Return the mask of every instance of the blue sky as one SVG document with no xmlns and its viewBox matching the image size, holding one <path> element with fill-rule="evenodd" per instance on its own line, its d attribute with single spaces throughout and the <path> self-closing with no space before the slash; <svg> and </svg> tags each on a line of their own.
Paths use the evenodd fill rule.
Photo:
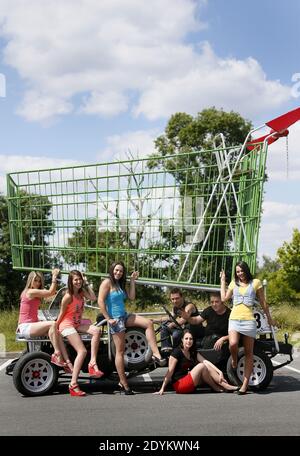
<svg viewBox="0 0 300 456">
<path fill-rule="evenodd" d="M 284 3 L 278 0 L 255 0 L 250 2 L 234 0 L 153 0 L 149 2 L 141 0 L 47 0 L 2 0 L 0 7 L 0 72 L 5 81 L 5 96 L 0 97 L 1 138 L 0 143 L 0 191 L 5 191 L 5 173 L 18 170 L 60 166 L 76 163 L 102 162 L 122 156 L 127 149 L 144 154 L 153 151 L 153 139 L 162 133 L 171 114 L 181 110 L 193 114 L 209 106 L 238 111 L 257 126 L 300 105 L 300 90 L 293 90 L 292 76 L 300 72 L 299 20 L 300 16 L 300 2 L 293 0 Z M 286 240 L 290 241 L 293 228 L 300 228 L 299 184 L 300 180 L 300 122 L 290 129 L 289 141 L 288 178 L 285 140 L 280 140 L 269 149 L 268 166 L 269 181 L 265 186 L 264 211 L 260 236 L 259 257 L 265 254 L 274 258 L 278 247 Z"/>
</svg>

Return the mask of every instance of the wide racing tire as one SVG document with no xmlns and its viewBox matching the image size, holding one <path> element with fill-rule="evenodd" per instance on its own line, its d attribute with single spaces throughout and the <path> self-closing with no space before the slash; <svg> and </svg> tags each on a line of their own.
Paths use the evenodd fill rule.
<svg viewBox="0 0 300 456">
<path fill-rule="evenodd" d="M 249 388 L 255 390 L 262 390 L 267 388 L 271 381 L 273 377 L 273 366 L 271 361 L 269 357 L 262 351 L 254 346 L 253 370 L 249 382 Z M 232 359 L 231 355 L 228 359 L 227 364 L 227 374 L 229 381 L 233 384 L 237 385 L 241 385 L 243 380 L 244 371 L 245 363 L 244 348 L 240 348 L 238 354 L 238 359 L 236 372 L 232 368 L 231 361 Z"/>
</svg>

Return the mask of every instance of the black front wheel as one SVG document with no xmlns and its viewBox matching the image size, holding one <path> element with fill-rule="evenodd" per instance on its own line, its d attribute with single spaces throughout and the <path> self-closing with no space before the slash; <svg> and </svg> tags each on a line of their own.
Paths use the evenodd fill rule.
<svg viewBox="0 0 300 456">
<path fill-rule="evenodd" d="M 20 393 L 26 396 L 40 396 L 51 392 L 57 383 L 58 377 L 58 368 L 50 362 L 51 358 L 49 354 L 42 352 L 30 352 L 21 357 L 14 366 L 13 373 L 13 381 L 16 388 Z"/>
<path fill-rule="evenodd" d="M 262 351 L 254 347 L 253 370 L 249 382 L 249 388 L 256 390 L 262 390 L 268 387 L 273 377 L 273 366 L 271 361 L 269 357 Z M 237 367 L 236 371 L 232 369 L 231 360 L 232 362 L 232 357 L 230 356 L 227 363 L 227 372 L 228 378 L 230 382 L 236 385 L 241 385 L 244 375 L 245 361 L 244 348 L 240 348 L 238 354 L 238 358 Z"/>
</svg>

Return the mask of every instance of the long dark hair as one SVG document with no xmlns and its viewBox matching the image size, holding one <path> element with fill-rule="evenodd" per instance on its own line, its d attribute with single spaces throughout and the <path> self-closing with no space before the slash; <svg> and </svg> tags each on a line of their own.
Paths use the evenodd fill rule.
<svg viewBox="0 0 300 456">
<path fill-rule="evenodd" d="M 124 292 L 125 290 L 126 282 L 127 278 L 126 275 L 127 273 L 125 265 L 122 261 L 116 261 L 111 264 L 109 268 L 109 277 L 111 281 L 112 285 L 113 285 L 117 288 L 121 288 Z M 113 273 L 115 268 L 118 265 L 122 266 L 123 270 L 123 274 L 121 278 L 117 281 L 115 280 L 114 275 Z"/>
<path fill-rule="evenodd" d="M 181 347 L 183 347 L 183 339 L 185 335 L 187 333 L 191 335 L 193 339 L 193 344 L 190 349 L 189 351 L 191 355 L 192 358 L 195 359 L 197 358 L 196 344 L 195 339 L 190 329 L 186 328 L 187 329 L 184 329 L 181 341 Z"/>
<path fill-rule="evenodd" d="M 251 272 L 247 263 L 243 261 L 240 261 L 236 263 L 235 270 L 235 281 L 237 285 L 239 283 L 239 279 L 236 272 L 236 268 L 238 267 L 242 270 L 246 277 L 246 279 L 248 283 L 253 280 L 253 276 Z"/>
<path fill-rule="evenodd" d="M 82 290 L 83 288 L 83 281 L 84 283 L 83 277 L 81 272 L 77 270 L 71 270 L 68 277 L 68 281 L 67 285 L 68 287 L 68 291 L 73 297 L 74 291 L 73 282 L 73 278 L 76 276 L 80 277 L 82 280 L 82 285 L 80 289 L 78 290 L 79 294 Z"/>
</svg>

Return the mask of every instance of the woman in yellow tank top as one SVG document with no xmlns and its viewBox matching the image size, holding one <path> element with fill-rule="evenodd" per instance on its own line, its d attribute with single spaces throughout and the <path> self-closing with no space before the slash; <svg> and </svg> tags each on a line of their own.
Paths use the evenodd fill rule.
<svg viewBox="0 0 300 456">
<path fill-rule="evenodd" d="M 253 355 L 254 343 L 256 336 L 256 322 L 253 313 L 253 307 L 257 298 L 266 315 L 270 325 L 275 325 L 271 317 L 265 298 L 262 285 L 260 280 L 254 279 L 246 262 L 241 261 L 236 264 L 235 273 L 235 278 L 231 282 L 226 292 L 226 281 L 225 272 L 222 270 L 220 274 L 221 282 L 221 298 L 223 302 L 227 301 L 233 297 L 233 307 L 229 319 L 229 325 L 228 329 L 229 339 L 229 346 L 232 358 L 232 368 L 236 370 L 237 366 L 238 346 L 241 335 L 245 356 L 245 365 L 243 382 L 237 393 L 241 395 L 246 394 L 250 378 L 253 368 Z"/>
</svg>

